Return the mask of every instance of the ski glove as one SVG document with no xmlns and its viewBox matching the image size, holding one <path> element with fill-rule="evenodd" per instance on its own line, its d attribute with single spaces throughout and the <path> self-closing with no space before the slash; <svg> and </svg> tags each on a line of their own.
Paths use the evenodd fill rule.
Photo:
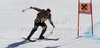
<svg viewBox="0 0 100 48">
<path fill-rule="evenodd" d="M 55 26 L 52 27 L 55 28 Z"/>
</svg>

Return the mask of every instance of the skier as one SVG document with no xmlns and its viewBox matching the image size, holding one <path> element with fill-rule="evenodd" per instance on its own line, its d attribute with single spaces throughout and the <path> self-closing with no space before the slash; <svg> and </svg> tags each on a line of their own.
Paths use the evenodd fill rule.
<svg viewBox="0 0 100 48">
<path fill-rule="evenodd" d="M 43 29 L 42 32 L 39 37 L 39 39 L 43 39 L 46 38 L 42 35 L 46 32 L 47 26 L 45 23 L 45 22 L 47 19 L 51 22 L 50 23 L 53 27 L 54 29 L 55 27 L 51 19 L 51 12 L 50 14 L 51 10 L 48 8 L 47 10 L 36 8 L 38 7 L 30 7 L 30 9 L 33 9 L 39 12 L 37 15 L 37 16 L 34 22 L 34 27 L 31 32 L 27 38 L 29 41 L 31 37 L 35 32 L 40 25 Z"/>
</svg>

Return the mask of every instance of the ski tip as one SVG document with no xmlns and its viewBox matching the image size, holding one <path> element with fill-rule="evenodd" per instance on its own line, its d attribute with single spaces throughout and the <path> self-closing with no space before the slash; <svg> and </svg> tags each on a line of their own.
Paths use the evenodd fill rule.
<svg viewBox="0 0 100 48">
<path fill-rule="evenodd" d="M 28 40 L 32 42 L 36 42 L 36 40 Z"/>
<path fill-rule="evenodd" d="M 56 39 L 59 40 L 59 38 Z"/>
<path fill-rule="evenodd" d="M 36 40 L 27 40 L 31 42 L 36 42 Z"/>
<path fill-rule="evenodd" d="M 33 41 L 36 42 L 36 40 Z"/>
</svg>

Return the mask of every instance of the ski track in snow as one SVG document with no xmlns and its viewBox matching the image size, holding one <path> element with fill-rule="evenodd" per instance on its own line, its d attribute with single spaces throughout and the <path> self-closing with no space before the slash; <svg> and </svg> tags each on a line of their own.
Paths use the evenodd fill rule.
<svg viewBox="0 0 100 48">
<path fill-rule="evenodd" d="M 56 48 L 67 45 L 72 44 L 76 42 L 82 41 L 83 40 L 87 40 L 85 39 L 89 38 L 98 42 L 95 43 L 100 43 L 99 39 L 100 41 L 100 38 L 99 38 L 95 36 L 95 32 L 94 33 L 94 36 L 93 37 L 89 37 L 92 35 L 91 31 L 91 27 L 89 27 L 87 32 L 86 32 L 84 37 L 77 39 L 76 38 L 69 40 L 65 41 L 67 40 L 63 41 L 61 41 L 55 44 L 50 45 L 44 48 Z M 29 43 L 29 41 L 25 40 L 23 40 L 23 41 L 15 43 L 8 45 L 9 46 L 5 48 L 12 48 L 17 47 L 24 44 Z M 99 22 L 95 24 L 94 25 L 94 31 L 95 31 L 96 27 L 99 25 L 100 25 L 100 22 Z M 2 39 L 6 40 L 5 39 L 9 40 L 13 40 L 11 39 L 17 40 L 13 38 L 0 38 Z M 21 39 L 20 37 L 19 39 Z M 17 39 L 18 39 L 18 38 L 17 37 Z"/>
</svg>

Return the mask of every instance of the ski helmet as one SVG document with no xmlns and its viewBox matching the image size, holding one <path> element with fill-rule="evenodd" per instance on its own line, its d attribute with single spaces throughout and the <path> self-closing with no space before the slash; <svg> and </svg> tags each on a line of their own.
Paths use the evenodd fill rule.
<svg viewBox="0 0 100 48">
<path fill-rule="evenodd" d="M 52 11 L 48 8 L 47 11 L 50 12 Z"/>
</svg>

